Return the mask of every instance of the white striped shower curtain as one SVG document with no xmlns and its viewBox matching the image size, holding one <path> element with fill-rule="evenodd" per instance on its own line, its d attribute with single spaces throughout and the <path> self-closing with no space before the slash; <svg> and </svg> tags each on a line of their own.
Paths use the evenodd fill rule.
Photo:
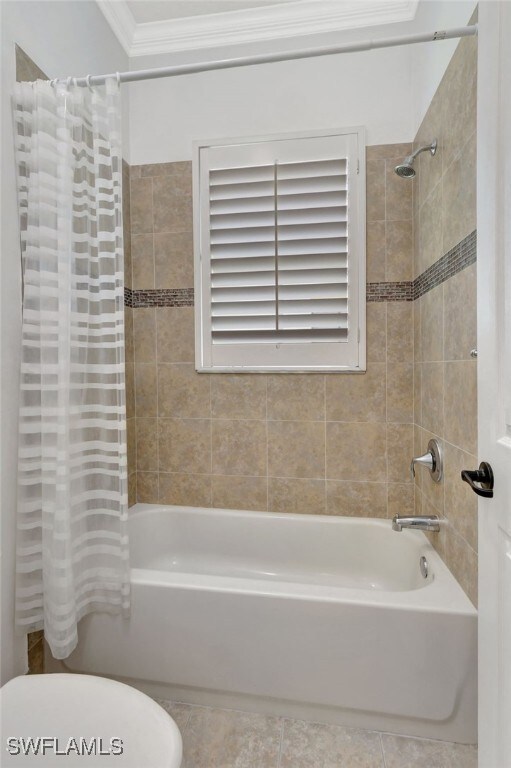
<svg viewBox="0 0 511 768">
<path fill-rule="evenodd" d="M 17 84 L 14 97 L 15 133 L 23 283 L 22 351 L 19 423 L 19 492 L 17 524 L 16 624 L 26 633 L 43 628 L 54 658 L 66 658 L 77 645 L 77 622 L 87 613 L 98 610 L 127 614 L 129 610 L 129 577 L 127 523 L 127 461 L 124 370 L 123 261 L 120 110 L 119 86 L 114 77 L 102 87 L 89 88 L 43 81 Z"/>
</svg>

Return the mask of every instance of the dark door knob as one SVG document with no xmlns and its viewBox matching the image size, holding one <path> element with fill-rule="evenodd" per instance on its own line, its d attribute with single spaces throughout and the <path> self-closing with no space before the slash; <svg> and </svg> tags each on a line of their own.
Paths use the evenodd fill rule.
<svg viewBox="0 0 511 768">
<path fill-rule="evenodd" d="M 478 470 L 461 470 L 461 477 L 463 481 L 467 482 L 475 493 L 483 497 L 491 498 L 493 497 L 494 477 L 492 469 L 490 464 L 486 462 L 481 462 Z"/>
</svg>

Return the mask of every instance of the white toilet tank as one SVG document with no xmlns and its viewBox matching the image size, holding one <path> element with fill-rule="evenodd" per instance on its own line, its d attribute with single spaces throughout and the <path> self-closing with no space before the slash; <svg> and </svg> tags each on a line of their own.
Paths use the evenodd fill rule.
<svg viewBox="0 0 511 768">
<path fill-rule="evenodd" d="M 86 675 L 62 674 L 46 674 L 13 678 L 0 689 L 1 766 L 5 767 L 30 765 L 99 768 L 107 766 L 123 768 L 179 768 L 182 760 L 182 740 L 178 727 L 170 716 L 150 698 L 130 686 L 104 678 Z"/>
</svg>

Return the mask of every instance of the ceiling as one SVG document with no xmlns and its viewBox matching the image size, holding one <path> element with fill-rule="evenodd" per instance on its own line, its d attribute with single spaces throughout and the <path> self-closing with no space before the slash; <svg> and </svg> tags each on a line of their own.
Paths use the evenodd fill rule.
<svg viewBox="0 0 511 768">
<path fill-rule="evenodd" d="M 127 0 L 127 5 L 136 23 L 158 22 L 166 20 L 183 18 L 257 8 L 289 2 L 293 0 Z"/>
<path fill-rule="evenodd" d="M 419 0 L 96 0 L 112 29 L 130 57 L 153 55 L 297 37 L 414 20 Z"/>
</svg>

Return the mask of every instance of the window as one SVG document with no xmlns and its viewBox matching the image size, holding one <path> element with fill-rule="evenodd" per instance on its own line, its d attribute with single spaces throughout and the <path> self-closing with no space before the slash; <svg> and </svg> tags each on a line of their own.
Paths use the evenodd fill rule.
<svg viewBox="0 0 511 768">
<path fill-rule="evenodd" d="M 194 155 L 194 217 L 196 320 L 196 368 L 201 371 L 365 371 L 365 146 L 362 128 L 349 131 L 216 142 L 197 142 Z"/>
</svg>

